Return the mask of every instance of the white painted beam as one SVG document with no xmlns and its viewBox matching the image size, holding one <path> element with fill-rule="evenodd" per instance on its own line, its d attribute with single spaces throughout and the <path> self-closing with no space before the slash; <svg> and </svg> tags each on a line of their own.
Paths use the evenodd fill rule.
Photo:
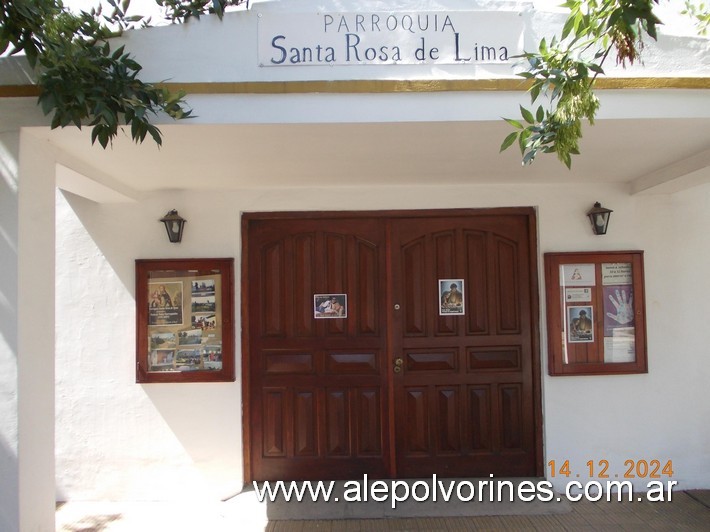
<svg viewBox="0 0 710 532">
<path fill-rule="evenodd" d="M 138 193 L 134 191 L 125 185 L 115 182 L 112 186 L 108 186 L 81 173 L 61 164 L 56 164 L 56 184 L 59 189 L 64 190 L 98 203 L 126 203 L 138 201 Z M 121 191 L 117 190 L 119 187 Z"/>
<path fill-rule="evenodd" d="M 656 170 L 638 178 L 631 182 L 631 195 L 642 194 L 671 194 L 691 187 L 710 182 L 710 148 L 696 154 Z"/>
</svg>

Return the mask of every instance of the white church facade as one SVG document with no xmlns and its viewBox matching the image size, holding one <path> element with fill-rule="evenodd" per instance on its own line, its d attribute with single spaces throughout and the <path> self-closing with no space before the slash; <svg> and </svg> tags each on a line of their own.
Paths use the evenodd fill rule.
<svg viewBox="0 0 710 532">
<path fill-rule="evenodd" d="M 710 297 L 710 237 L 710 40 L 664 33 L 646 47 L 644 65 L 611 68 L 598 84 L 601 106 L 596 124 L 588 127 L 570 171 L 550 154 L 522 167 L 518 149 L 498 150 L 511 128 L 501 117 L 515 118 L 530 99 L 515 71 L 516 55 L 559 31 L 565 15 L 524 2 L 315 2 L 253 1 L 248 9 L 177 25 L 130 31 L 121 38 L 144 67 L 141 78 L 185 90 L 196 117 L 178 122 L 159 119 L 164 145 L 136 144 L 123 134 L 107 150 L 91 143 L 89 129 L 50 130 L 21 61 L 0 57 L 0 486 L 1 530 L 53 530 L 55 500 L 219 501 L 239 493 L 251 480 L 351 478 L 502 477 L 546 479 L 560 492 L 570 480 L 601 480 L 618 474 L 641 490 L 652 479 L 677 482 L 677 489 L 710 488 L 710 402 L 705 394 L 710 377 L 704 304 Z M 173 209 L 187 220 L 180 243 L 170 243 L 160 218 Z M 613 211 L 606 235 L 594 235 L 587 214 L 596 202 Z M 167 283 L 170 305 L 157 293 Z"/>
</svg>

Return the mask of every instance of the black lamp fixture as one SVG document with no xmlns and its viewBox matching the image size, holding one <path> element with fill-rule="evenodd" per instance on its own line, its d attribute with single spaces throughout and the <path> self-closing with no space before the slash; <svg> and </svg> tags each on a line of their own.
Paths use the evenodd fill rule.
<svg viewBox="0 0 710 532">
<path fill-rule="evenodd" d="M 170 210 L 164 217 L 159 220 L 165 224 L 165 225 L 169 240 L 172 243 L 177 243 L 181 242 L 184 225 L 187 221 L 179 215 L 177 210 Z"/>
<path fill-rule="evenodd" d="M 610 215 L 613 211 L 601 206 L 600 202 L 596 202 L 593 208 L 588 211 L 587 214 L 591 222 L 593 231 L 595 235 L 602 235 L 606 234 L 610 219 Z"/>
</svg>

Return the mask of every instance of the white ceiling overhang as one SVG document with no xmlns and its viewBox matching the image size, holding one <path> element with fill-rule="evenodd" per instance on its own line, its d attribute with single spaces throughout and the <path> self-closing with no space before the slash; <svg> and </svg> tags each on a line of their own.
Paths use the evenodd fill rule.
<svg viewBox="0 0 710 532">
<path fill-rule="evenodd" d="M 421 185 L 444 184 L 517 184 L 624 183 L 632 193 L 668 193 L 709 180 L 710 109 L 707 91 L 686 91 L 684 99 L 675 97 L 680 91 L 660 91 L 655 100 L 631 90 L 602 94 L 602 109 L 611 108 L 594 126 L 585 125 L 580 156 L 575 156 L 569 171 L 552 155 L 541 156 L 533 165 L 523 167 L 517 146 L 499 154 L 499 146 L 512 127 L 498 117 L 515 115 L 522 94 L 487 93 L 483 95 L 464 93 L 372 95 L 199 96 L 193 103 L 199 118 L 161 126 L 165 139 L 160 149 L 150 141 L 138 146 L 124 133 L 107 150 L 90 145 L 89 131 L 70 128 L 61 131 L 38 128 L 34 130 L 58 148 L 62 164 L 92 178 L 128 198 L 163 189 L 233 189 L 257 187 Z M 250 119 L 237 122 L 222 119 L 248 113 Z M 664 111 L 645 115 L 645 105 Z M 646 102 L 633 112 L 634 100 L 640 98 Z M 616 114 L 615 107 L 626 109 Z"/>
<path fill-rule="evenodd" d="M 276 13 L 283 22 L 289 13 L 362 12 L 382 10 L 381 2 L 337 2 L 327 5 L 305 2 L 258 2 L 250 11 L 230 14 L 221 22 L 210 16 L 188 24 L 128 32 L 122 40 L 144 66 L 143 79 L 166 80 L 173 88 L 186 87 L 196 118 L 171 124 L 160 118 L 165 144 L 160 150 L 149 140 L 139 146 L 122 134 L 107 151 L 90 144 L 90 130 L 34 128 L 33 132 L 56 146 L 61 166 L 59 183 L 100 201 L 121 201 L 162 189 L 234 189 L 252 187 L 423 185 L 430 184 L 546 184 L 588 182 L 628 184 L 630 193 L 667 193 L 710 181 L 710 43 L 707 39 L 664 37 L 646 50 L 647 64 L 627 71 L 612 68 L 600 96 L 602 104 L 596 126 L 586 126 L 579 156 L 575 157 L 570 172 L 550 154 L 523 168 L 519 151 L 513 148 L 499 155 L 499 145 L 511 129 L 500 117 L 519 117 L 518 104 L 528 105 L 526 92 L 520 90 L 510 64 L 476 67 L 446 64 L 259 67 L 256 46 L 260 17 Z M 560 15 L 536 11 L 529 2 L 503 3 L 509 9 L 519 9 L 524 22 L 525 47 L 560 29 Z M 12 76 L 27 72 L 15 63 L 0 58 L 0 84 L 17 83 Z M 452 1 L 428 4 L 425 10 L 441 12 L 466 10 L 470 3 Z M 0 112 L 24 126 L 21 115 L 13 112 L 18 100 L 0 97 Z M 398 2 L 388 6 L 388 10 L 418 11 L 422 3 Z M 82 187 L 80 175 L 96 183 Z M 489 9 L 494 2 L 485 2 L 477 9 Z"/>
</svg>

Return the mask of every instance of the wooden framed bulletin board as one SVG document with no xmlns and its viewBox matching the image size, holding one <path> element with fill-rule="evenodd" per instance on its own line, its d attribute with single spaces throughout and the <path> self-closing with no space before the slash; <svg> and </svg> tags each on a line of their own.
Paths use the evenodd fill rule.
<svg viewBox="0 0 710 532">
<path fill-rule="evenodd" d="M 610 251 L 597 252 L 545 253 L 545 259 L 549 373 L 554 376 L 647 373 L 647 365 L 643 251 Z"/>
<path fill-rule="evenodd" d="M 154 259 L 136 260 L 136 327 L 136 358 L 137 366 L 136 381 L 140 383 L 165 382 L 203 382 L 234 381 L 234 312 L 233 259 L 220 259 L 158 260 Z"/>
</svg>

